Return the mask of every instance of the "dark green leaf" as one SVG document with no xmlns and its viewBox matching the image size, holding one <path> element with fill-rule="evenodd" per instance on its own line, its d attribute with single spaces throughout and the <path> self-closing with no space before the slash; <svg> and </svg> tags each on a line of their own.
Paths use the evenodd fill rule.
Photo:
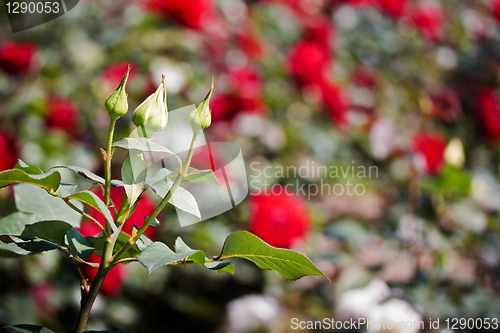
<svg viewBox="0 0 500 333">
<path fill-rule="evenodd" d="M 163 243 L 159 242 L 154 242 L 139 255 L 137 257 L 138 260 L 148 271 L 150 273 L 155 269 L 160 266 L 167 265 L 185 260 L 188 260 L 191 255 L 195 254 L 199 250 L 194 250 L 178 253 L 173 252 L 168 246 Z"/>
<path fill-rule="evenodd" d="M 27 225 L 21 234 L 21 236 L 31 236 L 52 242 L 61 246 L 65 246 L 64 238 L 68 230 L 72 229 L 71 225 L 65 222 L 61 221 L 54 220 L 52 221 L 43 221 L 39 222 L 29 225 Z"/>
<path fill-rule="evenodd" d="M 88 258 L 95 250 L 93 244 L 82 235 L 77 229 L 72 228 L 66 232 L 65 238 L 65 242 L 69 247 L 70 251 L 70 255 L 74 257 L 78 257 L 84 260 Z"/>
<path fill-rule="evenodd" d="M 25 250 L 36 252 L 46 251 L 56 249 L 65 249 L 66 247 L 64 237 L 67 231 L 73 227 L 69 224 L 62 221 L 43 221 L 32 224 L 26 226 L 20 235 L 6 234 L 1 236 L 2 241 L 9 243 L 13 242 Z"/>
<path fill-rule="evenodd" d="M 32 236 L 25 236 L 5 235 L 1 235 L 0 240 L 6 243 L 14 243 L 20 247 L 30 252 L 35 253 L 57 249 L 65 249 L 65 247 L 50 241 L 42 239 Z"/>
<path fill-rule="evenodd" d="M 115 224 L 112 216 L 109 210 L 106 206 L 104 202 L 94 193 L 89 191 L 84 191 L 77 193 L 70 196 L 69 199 L 74 199 L 80 201 L 89 205 L 99 211 L 106 219 L 113 229 L 113 232 L 118 232 L 118 229 Z"/>
<path fill-rule="evenodd" d="M 34 223 L 36 219 L 34 214 L 27 214 L 19 212 L 16 212 L 0 220 L 0 235 L 20 235 L 24 229 L 26 225 Z M 0 255 L 10 257 L 12 256 L 25 255 L 32 253 L 21 248 L 13 243 L 8 244 L 6 243 L 0 242 Z"/>
<path fill-rule="evenodd" d="M 55 191 L 58 189 L 61 179 L 59 172 L 54 172 L 49 174 L 31 175 L 22 170 L 18 169 L 5 170 L 7 171 L 0 172 L 0 188 L 13 184 L 23 183 L 35 185 L 40 187 L 48 191 Z"/>
<path fill-rule="evenodd" d="M 150 225 L 150 226 L 155 227 L 160 226 L 160 223 L 158 219 L 156 217 L 153 222 Z M 146 221 L 149 217 L 150 216 L 145 216 L 144 221 Z"/>
<path fill-rule="evenodd" d="M 229 258 L 243 258 L 252 261 L 259 267 L 263 269 L 275 270 L 285 278 L 291 280 L 295 280 L 308 275 L 315 275 L 322 276 L 328 279 L 325 274 L 318 269 L 308 258 L 301 254 L 291 250 L 285 249 L 281 249 L 270 246 L 255 235 L 247 231 L 239 231 L 228 236 L 225 241 L 222 253 L 215 260 L 223 260 Z"/>
<path fill-rule="evenodd" d="M 234 274 L 234 265 L 230 262 L 207 262 L 203 265 L 207 268 L 211 270 L 216 270 L 219 274 L 223 272 L 228 272 L 226 273 Z"/>
<path fill-rule="evenodd" d="M 35 215 L 38 221 L 51 220 L 58 220 L 67 222 L 75 227 L 79 226 L 82 216 L 71 208 L 60 198 L 55 197 L 49 194 L 45 191 L 35 186 L 28 184 L 19 184 L 14 187 L 16 206 L 19 211 L 36 214 Z M 71 203 L 75 205 L 78 209 L 83 209 L 83 204 L 75 200 L 71 200 Z"/>
<path fill-rule="evenodd" d="M 14 169 L 18 169 L 22 170 L 28 174 L 33 175 L 39 175 L 43 174 L 42 170 L 39 168 L 35 166 L 30 166 L 21 160 L 19 159 L 15 166 L 14 165 Z"/>
<path fill-rule="evenodd" d="M 10 326 L 2 328 L 1 331 L 7 333 L 7 332 L 28 333 L 54 333 L 54 332 L 46 328 L 40 326 L 32 325 L 13 325 L 15 326 Z"/>
</svg>

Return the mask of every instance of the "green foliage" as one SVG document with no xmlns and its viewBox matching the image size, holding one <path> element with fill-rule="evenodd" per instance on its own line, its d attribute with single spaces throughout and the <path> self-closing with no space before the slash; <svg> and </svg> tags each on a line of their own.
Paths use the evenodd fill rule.
<svg viewBox="0 0 500 333">
<path fill-rule="evenodd" d="M 181 252 L 173 252 L 166 244 L 159 242 L 154 242 L 141 253 L 137 258 L 140 263 L 151 273 L 155 269 L 161 266 L 168 265 L 175 263 L 191 261 L 195 262 L 203 266 L 204 258 L 205 258 L 203 252 L 199 250 L 192 250 L 182 251 L 183 249 L 181 246 Z"/>
<path fill-rule="evenodd" d="M 103 256 L 103 252 L 105 237 L 101 235 L 95 237 L 87 237 L 88 240 L 93 244 L 95 248 L 95 252 L 94 252 L 97 256 L 101 257 Z M 119 232 L 113 254 L 116 254 L 125 244 L 129 243 L 131 236 L 123 232 Z M 122 255 L 117 259 L 134 258 L 141 252 L 137 246 L 137 244 L 134 244 Z"/>
<path fill-rule="evenodd" d="M 317 268 L 308 258 L 303 255 L 291 250 L 275 248 L 269 245 L 253 234 L 247 231 L 239 231 L 229 235 L 224 244 L 222 253 L 215 259 L 217 261 L 229 258 L 243 258 L 253 262 L 262 269 L 275 270 L 285 278 L 291 280 L 295 280 L 308 275 L 316 275 L 324 277 L 328 279 L 326 275 Z"/>
<path fill-rule="evenodd" d="M 181 210 L 191 214 L 201 219 L 201 213 L 194 197 L 190 192 L 183 188 L 179 186 L 172 196 L 169 201 L 172 205 Z M 149 184 L 152 190 L 159 196 L 163 198 L 168 193 L 174 182 L 168 178 L 170 173 L 167 169 L 161 169 L 155 177 L 154 176 L 155 181 Z"/>
<path fill-rule="evenodd" d="M 26 225 L 34 223 L 36 219 L 34 214 L 29 214 L 18 212 L 16 212 L 0 220 L 0 235 L 20 235 L 24 229 Z M 31 252 L 21 248 L 13 243 L 8 244 L 0 241 L 0 255 L 2 256 L 11 257 L 21 255 L 26 255 L 31 253 Z"/>
<path fill-rule="evenodd" d="M 14 187 L 16 206 L 18 210 L 27 213 L 34 213 L 38 221 L 49 220 L 57 220 L 64 221 L 75 227 L 79 226 L 82 216 L 77 212 L 67 206 L 65 202 L 61 199 L 48 194 L 47 192 L 36 186 L 28 184 L 20 184 Z M 70 201 L 79 209 L 83 209 L 83 204 L 75 200 Z"/>
<path fill-rule="evenodd" d="M 72 195 L 67 198 L 70 199 L 74 199 L 87 204 L 91 206 L 103 214 L 108 223 L 112 226 L 114 232 L 117 232 L 118 230 L 115 224 L 112 216 L 109 210 L 104 203 L 95 193 L 88 191 L 83 191 Z"/>
<path fill-rule="evenodd" d="M 221 186 L 215 175 L 211 169 L 205 170 L 199 170 L 189 167 L 187 176 L 182 180 L 194 183 L 210 183 Z M 178 168 L 171 173 L 168 178 L 174 181 L 178 174 L 179 174 L 180 168 Z"/>
<path fill-rule="evenodd" d="M 77 229 L 72 228 L 66 232 L 64 239 L 69 248 L 69 252 L 70 256 L 80 258 L 84 260 L 88 258 L 95 250 L 93 244 L 82 235 Z"/>
<path fill-rule="evenodd" d="M 19 159 L 13 169 L 18 169 L 23 171 L 31 175 L 39 175 L 43 174 L 42 170 L 39 168 L 35 166 L 30 166 L 21 160 Z"/>
<path fill-rule="evenodd" d="M 12 326 L 9 326 L 2 329 L 1 332 L 10 333 L 10 332 L 25 333 L 54 333 L 54 332 L 46 328 L 40 326 L 32 325 L 16 325 Z"/>
<path fill-rule="evenodd" d="M 142 194 L 144 190 L 147 170 L 147 163 L 144 156 L 143 152 L 136 150 L 131 150 L 125 159 L 122 165 L 122 177 L 124 184 L 126 194 L 130 201 L 130 205 L 129 207 L 134 205 L 137 200 Z"/>
<path fill-rule="evenodd" d="M 58 188 L 61 180 L 61 176 L 58 172 L 54 172 L 49 174 L 29 174 L 23 170 L 17 169 L 5 170 L 7 171 L 0 172 L 0 188 L 13 184 L 17 184 L 22 183 L 35 185 L 40 187 L 48 191 L 56 191 Z"/>
<path fill-rule="evenodd" d="M 76 166 L 57 166 L 50 168 L 52 169 L 59 168 L 63 168 L 68 169 L 74 172 L 83 177 L 93 181 L 94 183 L 98 183 L 102 185 L 106 184 L 105 183 L 105 179 L 101 177 L 90 171 L 84 168 Z M 111 180 L 111 185 L 116 187 L 117 186 L 123 186 L 123 182 L 118 180 Z"/>
</svg>

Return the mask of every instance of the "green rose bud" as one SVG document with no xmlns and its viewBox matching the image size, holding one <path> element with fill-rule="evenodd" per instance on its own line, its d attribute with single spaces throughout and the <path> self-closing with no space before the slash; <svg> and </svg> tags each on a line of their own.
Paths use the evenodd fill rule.
<svg viewBox="0 0 500 333">
<path fill-rule="evenodd" d="M 154 93 L 147 98 L 138 106 L 134 112 L 132 119 L 134 123 L 137 127 L 144 126 L 157 132 L 162 130 L 166 127 L 168 119 L 167 96 L 164 84 L 164 79 L 162 82 Z"/>
<path fill-rule="evenodd" d="M 127 113 L 128 109 L 127 95 L 125 91 L 125 88 L 131 67 L 129 66 L 126 73 L 122 79 L 120 84 L 118 87 L 108 99 L 105 103 L 105 106 L 108 111 L 109 116 L 113 119 L 117 119 Z"/>
<path fill-rule="evenodd" d="M 212 83 L 211 88 L 204 100 L 197 106 L 195 110 L 192 111 L 189 117 L 189 122 L 191 126 L 194 133 L 198 134 L 204 129 L 208 128 L 211 123 L 211 111 L 209 107 L 209 103 L 215 84 L 212 77 Z"/>
</svg>

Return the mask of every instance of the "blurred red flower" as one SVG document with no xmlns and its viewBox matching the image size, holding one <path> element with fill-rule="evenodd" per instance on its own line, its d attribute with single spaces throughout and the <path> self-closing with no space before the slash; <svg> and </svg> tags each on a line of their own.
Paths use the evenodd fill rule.
<svg viewBox="0 0 500 333">
<path fill-rule="evenodd" d="M 490 88 L 484 88 L 479 94 L 476 101 L 476 110 L 475 117 L 478 123 L 480 132 L 485 139 L 489 141 L 495 141 L 500 139 L 500 110 L 497 97 L 495 91 Z"/>
<path fill-rule="evenodd" d="M 299 196 L 283 193 L 278 195 L 274 194 L 265 194 L 251 195 L 250 200 L 251 213 L 250 222 L 250 230 L 267 243 L 273 246 L 283 248 L 291 248 L 298 240 L 305 240 L 309 232 L 311 223 L 309 214 L 303 200 Z"/>
<path fill-rule="evenodd" d="M 374 89 L 378 84 L 378 75 L 376 71 L 372 68 L 367 66 L 362 66 L 362 65 L 355 68 L 350 75 L 351 81 L 358 86 L 363 88 Z"/>
<path fill-rule="evenodd" d="M 381 8 L 390 15 L 394 17 L 399 17 L 405 14 L 406 14 L 407 10 L 408 0 L 376 0 Z"/>
<path fill-rule="evenodd" d="M 420 30 L 424 37 L 430 41 L 438 41 L 442 39 L 443 35 L 442 25 L 444 21 L 444 17 L 442 12 L 440 8 L 436 6 L 432 5 L 427 5 L 423 6 L 419 6 L 413 10 L 413 19 L 415 24 Z"/>
<path fill-rule="evenodd" d="M 192 0 L 188 1 L 184 0 L 146 0 L 145 5 L 147 10 L 166 18 L 170 18 L 176 21 L 177 23 L 189 28 L 200 30 L 204 27 L 206 21 L 209 20 L 213 13 L 213 0 Z"/>
<path fill-rule="evenodd" d="M 497 21 L 500 23 L 500 0 L 494 0 L 494 2 L 492 4 L 492 8 L 493 14 Z"/>
<path fill-rule="evenodd" d="M 262 83 L 260 75 L 251 67 L 230 71 L 228 74 L 228 85 L 230 88 L 226 94 L 216 95 L 211 99 L 212 119 L 215 122 L 222 120 L 231 120 L 237 114 L 241 112 L 246 112 L 262 114 L 265 113 L 265 107 L 262 98 Z"/>
<path fill-rule="evenodd" d="M 17 162 L 18 156 L 17 147 L 17 143 L 14 137 L 0 130 L 0 171 L 2 171 L 13 168 Z"/>
<path fill-rule="evenodd" d="M 444 152 L 446 147 L 446 143 L 442 135 L 436 132 L 430 133 L 416 133 L 411 139 L 411 148 L 416 157 L 416 165 L 418 169 L 432 175 L 437 175 L 442 169 L 444 165 Z"/>
<path fill-rule="evenodd" d="M 0 47 L 0 68 L 7 73 L 11 75 L 21 75 L 27 73 L 31 69 L 33 61 L 34 56 L 36 52 L 36 46 L 29 42 L 24 42 L 18 43 L 12 42 L 8 42 Z"/>
<path fill-rule="evenodd" d="M 30 295 L 34 302 L 38 313 L 50 318 L 54 318 L 56 314 L 56 309 L 54 305 L 51 301 L 55 294 L 55 290 L 53 286 L 47 282 L 42 282 L 37 284 L 30 288 Z"/>
<path fill-rule="evenodd" d="M 53 96 L 50 97 L 46 106 L 45 122 L 47 129 L 57 129 L 62 130 L 70 134 L 74 134 L 72 132 L 75 128 L 76 123 L 78 119 L 78 110 L 75 104 L 70 100 L 66 99 L 62 97 Z"/>
<path fill-rule="evenodd" d="M 331 0 L 334 2 L 338 2 L 347 3 L 351 5 L 363 7 L 366 6 L 373 4 L 373 2 L 376 0 Z"/>
<path fill-rule="evenodd" d="M 265 0 L 261 0 L 259 1 L 266 2 L 279 3 L 285 5 L 294 10 L 297 14 L 308 15 L 315 14 L 322 10 L 326 2 L 327 1 L 320 0 Z"/>
<path fill-rule="evenodd" d="M 291 50 L 288 57 L 288 70 L 295 78 L 300 88 L 312 83 L 319 83 L 322 81 L 328 66 L 330 63 L 330 57 L 326 48 L 319 43 L 312 41 L 300 41 Z"/>
<path fill-rule="evenodd" d="M 151 215 L 156 207 L 152 201 L 147 196 L 143 196 L 133 213 L 123 226 L 122 231 L 129 235 L 135 223 L 139 228 L 144 224 L 145 217 Z M 125 279 L 125 274 L 123 266 L 119 265 L 112 270 L 111 269 L 102 285 L 101 289 L 104 294 L 110 297 L 115 297 L 119 295 L 121 291 L 122 284 Z M 92 237 L 97 235 L 102 231 L 91 220 L 84 220 L 79 229 L 82 234 L 87 237 Z M 122 187 L 111 187 L 111 198 L 115 205 L 119 208 L 122 202 L 125 192 Z M 84 264 L 83 269 L 85 275 L 92 284 L 98 269 Z M 90 207 L 89 214 L 103 225 L 106 222 L 104 216 L 94 208 Z M 155 240 L 155 231 L 153 227 L 149 227 L 145 233 L 150 239 Z M 87 260 L 88 262 L 99 263 L 101 258 L 93 253 Z M 101 199 L 103 198 L 101 190 L 93 190 Z"/>
<path fill-rule="evenodd" d="M 261 59 L 264 55 L 264 49 L 261 41 L 257 36 L 254 30 L 250 27 L 246 27 L 237 33 L 236 37 L 240 48 L 250 59 Z"/>
<path fill-rule="evenodd" d="M 103 70 L 101 75 L 101 79 L 105 84 L 110 86 L 114 90 L 120 83 L 123 77 L 126 73 L 129 65 L 131 66 L 131 71 L 130 69 L 129 77 L 127 82 L 129 83 L 133 81 L 137 74 L 137 66 L 130 62 L 124 61 L 122 62 L 117 62 L 108 66 Z"/>
<path fill-rule="evenodd" d="M 346 117 L 347 115 L 349 104 L 349 100 L 348 96 L 343 87 L 334 82 L 328 81 L 330 80 L 326 80 L 320 84 L 323 100 L 326 106 L 330 116 L 331 120 L 334 125 L 342 125 L 346 123 L 347 119 Z"/>
<path fill-rule="evenodd" d="M 445 88 L 437 92 L 430 94 L 430 98 L 432 103 L 432 110 L 431 112 L 433 117 L 437 118 L 449 123 L 457 121 L 461 114 L 461 107 L 460 102 L 458 96 L 453 89 Z"/>
<path fill-rule="evenodd" d="M 332 41 L 334 40 L 334 31 L 332 22 L 330 20 L 320 16 L 311 17 L 305 25 L 305 39 L 311 41 L 316 42 L 323 46 L 328 51 L 330 49 Z"/>
</svg>

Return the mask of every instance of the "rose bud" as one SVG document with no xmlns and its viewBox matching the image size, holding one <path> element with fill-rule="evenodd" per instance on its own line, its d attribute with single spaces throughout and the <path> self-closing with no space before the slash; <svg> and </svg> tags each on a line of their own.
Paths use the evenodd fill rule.
<svg viewBox="0 0 500 333">
<path fill-rule="evenodd" d="M 144 126 L 157 132 L 161 131 L 166 127 L 168 119 L 167 96 L 163 78 L 161 83 L 158 87 L 156 91 L 147 98 L 138 106 L 134 112 L 132 119 L 134 123 L 137 127 Z"/>
<path fill-rule="evenodd" d="M 194 133 L 198 134 L 204 129 L 208 128 L 211 123 L 211 111 L 209 105 L 210 100 L 215 84 L 212 77 L 212 83 L 211 88 L 204 100 L 197 106 L 195 110 L 192 111 L 189 117 L 189 122 L 191 126 Z"/>
<path fill-rule="evenodd" d="M 126 73 L 122 79 L 120 84 L 110 97 L 109 97 L 105 103 L 105 106 L 109 114 L 112 119 L 117 119 L 127 113 L 128 109 L 127 95 L 125 91 L 125 88 L 129 74 L 130 70 L 131 70 L 130 65 Z"/>
</svg>

